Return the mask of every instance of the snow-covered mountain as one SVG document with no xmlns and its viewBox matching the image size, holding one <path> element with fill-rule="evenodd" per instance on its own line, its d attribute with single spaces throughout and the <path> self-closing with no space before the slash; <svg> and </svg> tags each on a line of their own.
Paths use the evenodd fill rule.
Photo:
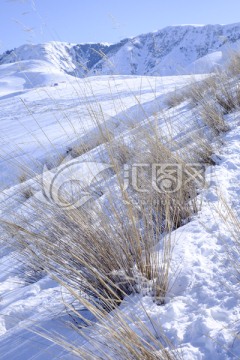
<svg viewBox="0 0 240 360">
<path fill-rule="evenodd" d="M 240 36 L 240 23 L 229 25 L 205 25 L 199 26 L 193 25 L 171 26 L 155 32 L 141 35 L 130 39 L 125 39 L 118 43 L 111 45 L 103 43 L 89 44 L 74 44 L 59 42 L 53 42 L 37 45 L 23 45 L 16 49 L 7 51 L 0 56 L 0 64 L 4 64 L 19 61 L 32 59 L 37 60 L 44 60 L 52 64 L 57 68 L 69 74 L 73 74 L 80 77 L 88 75 L 116 74 L 127 75 L 171 75 L 191 73 L 201 73 L 211 71 L 213 67 L 225 63 L 229 55 L 230 49 L 238 47 Z"/>
<path fill-rule="evenodd" d="M 86 76 L 93 67 L 100 62 L 103 56 L 112 54 L 114 56 L 118 51 L 128 40 L 124 40 L 119 43 L 114 45 L 102 44 L 72 44 L 64 42 L 55 42 L 55 41 L 47 43 L 35 45 L 23 45 L 15 49 L 9 50 L 0 56 L 0 64 L 6 64 L 29 60 L 41 60 L 49 63 L 52 68 L 52 64 L 59 70 L 61 70 L 69 74 L 81 77 Z"/>
</svg>

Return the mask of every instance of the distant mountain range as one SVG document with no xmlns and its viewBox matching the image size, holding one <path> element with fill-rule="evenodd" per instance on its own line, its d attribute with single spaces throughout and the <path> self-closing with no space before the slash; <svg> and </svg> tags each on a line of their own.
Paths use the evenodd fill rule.
<svg viewBox="0 0 240 360">
<path fill-rule="evenodd" d="M 220 66 L 226 62 L 230 55 L 231 49 L 238 49 L 240 42 L 240 23 L 228 25 L 207 25 L 199 26 L 193 25 L 171 26 L 158 31 L 123 40 L 118 43 L 110 45 L 102 43 L 90 44 L 73 44 L 61 42 L 52 42 L 36 45 L 24 45 L 12 50 L 8 50 L 0 56 L 0 64 L 7 64 L 27 60 L 42 60 L 48 62 L 56 68 L 68 74 L 80 77 L 95 75 L 111 74 L 132 75 L 173 75 L 195 73 L 203 73 L 211 71 L 215 66 Z"/>
</svg>

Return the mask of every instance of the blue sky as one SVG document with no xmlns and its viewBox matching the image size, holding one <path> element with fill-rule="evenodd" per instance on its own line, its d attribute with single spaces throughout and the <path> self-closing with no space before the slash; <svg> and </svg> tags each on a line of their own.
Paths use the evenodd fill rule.
<svg viewBox="0 0 240 360">
<path fill-rule="evenodd" d="M 16 47 L 24 43 L 38 43 L 52 40 L 56 40 L 79 43 L 84 42 L 116 42 L 124 38 L 156 30 L 169 25 L 184 24 L 223 24 L 240 22 L 240 0 L 182 0 L 172 0 L 168 1 L 156 0 L 54 0 L 0 0 L 0 52 Z"/>
</svg>

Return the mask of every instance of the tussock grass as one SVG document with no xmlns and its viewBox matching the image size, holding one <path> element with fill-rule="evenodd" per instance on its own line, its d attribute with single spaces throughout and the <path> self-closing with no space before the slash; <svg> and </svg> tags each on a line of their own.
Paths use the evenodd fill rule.
<svg viewBox="0 0 240 360">
<path fill-rule="evenodd" d="M 240 108 L 240 93 L 239 80 L 237 76 L 240 73 L 235 69 L 238 63 L 239 55 L 238 53 L 232 56 L 229 67 L 225 70 L 218 70 L 213 74 L 198 82 L 194 81 L 186 87 L 183 93 L 186 100 L 189 100 L 194 105 L 197 112 L 204 124 L 206 124 L 211 130 L 215 136 L 230 129 L 226 123 L 225 116 L 226 115 Z"/>
<path fill-rule="evenodd" d="M 147 204 L 143 202 L 135 203 L 128 195 L 123 194 L 122 205 L 116 204 L 110 195 L 105 204 L 98 204 L 100 208 L 90 215 L 77 209 L 66 212 L 60 209 L 47 209 L 45 205 L 42 209 L 36 204 L 36 216 L 43 223 L 44 229 L 40 231 L 31 223 L 24 223 L 25 219 L 21 219 L 23 226 L 15 224 L 7 224 L 15 238 L 21 246 L 22 250 L 30 261 L 41 263 L 46 270 L 61 277 L 75 289 L 79 289 L 92 298 L 94 302 L 100 302 L 104 308 L 112 309 L 128 294 L 141 291 L 142 279 L 149 280 L 149 288 L 156 296 L 157 300 L 163 304 L 169 280 L 166 276 L 165 285 L 161 276 L 161 287 L 159 283 L 161 272 L 159 265 L 161 261 L 159 254 L 153 251 L 154 246 L 159 242 L 161 233 L 168 231 L 173 226 L 170 222 L 158 229 L 162 217 L 156 213 L 160 206 L 151 199 Z M 171 243 L 168 239 L 162 247 L 171 253 Z M 167 198 L 165 204 L 166 209 L 163 213 L 167 214 L 169 205 Z"/>
<path fill-rule="evenodd" d="M 134 151 L 131 147 L 130 145 L 123 136 L 121 136 L 117 138 L 110 138 L 106 145 L 108 156 L 109 159 L 113 166 L 116 171 L 117 172 L 118 172 L 122 169 L 124 165 L 129 163 L 134 156 Z"/>
<path fill-rule="evenodd" d="M 42 208 L 36 203 L 37 216 L 45 227 L 37 227 L 36 224 L 24 222 L 23 218 L 17 220 L 23 222 L 24 226 L 4 222 L 5 226 L 17 240 L 23 254 L 29 261 L 33 269 L 38 264 L 67 290 L 97 318 L 100 331 L 97 332 L 98 340 L 91 339 L 91 334 L 87 336 L 88 341 L 92 344 L 93 352 L 66 342 L 62 339 L 47 335 L 49 339 L 65 348 L 82 359 L 101 358 L 96 355 L 99 351 L 105 358 L 110 352 L 109 359 L 117 358 L 122 359 L 174 359 L 179 357 L 171 350 L 172 346 L 162 331 L 158 328 L 158 337 L 139 320 L 130 318 L 116 308 L 128 294 L 141 292 L 151 294 L 158 304 L 163 304 L 168 290 L 170 263 L 172 244 L 170 233 L 170 221 L 167 228 L 158 229 L 159 223 L 153 223 L 155 212 L 158 208 L 153 203 L 138 202 L 138 208 L 129 195 L 124 193 L 123 205 L 116 204 L 111 196 L 108 200 L 109 205 L 103 204 L 100 210 L 94 210 L 95 216 L 82 210 L 76 209 L 66 212 L 60 209 L 43 206 Z M 161 232 L 170 234 L 162 242 L 162 259 L 158 252 L 154 252 L 153 246 L 159 242 L 159 236 Z M 137 333 L 129 324 L 132 320 L 137 325 Z M 85 333 L 76 326 L 74 330 L 85 337 Z M 107 313 L 114 309 L 114 314 L 109 318 Z M 69 311 L 77 312 L 72 308 L 69 304 Z M 82 320 L 91 325 L 86 318 Z M 47 336 L 41 331 L 41 336 Z M 100 339 L 102 343 L 99 350 Z"/>
<path fill-rule="evenodd" d="M 229 129 L 227 125 L 225 120 L 224 115 L 234 110 L 238 105 L 238 96 L 235 90 L 234 94 L 231 90 L 232 86 L 227 78 L 221 73 L 219 72 L 205 79 L 200 82 L 192 83 L 189 88 L 189 97 L 195 106 L 197 106 L 197 112 L 200 116 L 204 124 L 208 126 L 212 131 L 214 136 L 218 136 L 221 132 L 225 132 Z"/>
<path fill-rule="evenodd" d="M 22 171 L 18 178 L 20 184 L 21 182 L 21 184 L 27 181 L 28 177 L 27 173 L 26 173 Z"/>
<path fill-rule="evenodd" d="M 74 144 L 70 147 L 68 148 L 67 153 L 71 154 L 72 157 L 75 158 L 87 153 L 99 146 L 103 144 L 108 143 L 113 138 L 113 134 L 110 130 L 106 129 L 104 132 L 99 124 L 99 129 L 97 129 L 96 133 L 93 135 L 91 139 L 81 141 Z"/>
<path fill-rule="evenodd" d="M 25 283 L 28 284 L 33 284 L 35 283 L 44 277 L 46 274 L 44 270 L 39 263 L 38 268 L 35 263 L 34 268 L 30 263 L 28 264 L 24 264 L 22 272 L 22 277 Z"/>
<path fill-rule="evenodd" d="M 227 66 L 226 70 L 227 74 L 231 77 L 239 76 L 240 74 L 240 55 L 239 51 L 232 51 L 230 54 L 229 58 L 230 58 L 228 63 Z"/>
<path fill-rule="evenodd" d="M 78 157 L 88 152 L 93 148 L 86 143 L 79 143 L 81 144 L 77 144 L 69 148 L 68 148 L 67 152 L 70 153 L 73 158 L 74 158 Z"/>
<path fill-rule="evenodd" d="M 213 74 L 198 82 L 194 81 L 191 82 L 188 87 L 187 96 L 191 101 L 194 105 L 202 104 L 200 103 L 205 100 L 205 99 L 209 93 L 213 94 L 216 92 L 217 86 L 217 79 L 216 74 Z"/>
<path fill-rule="evenodd" d="M 228 126 L 227 126 L 224 118 L 224 114 L 221 108 L 216 104 L 211 101 L 209 101 L 205 100 L 205 101 L 201 103 L 201 107 L 200 114 L 203 121 L 212 131 L 215 136 L 219 136 L 221 132 L 224 132 L 228 130 Z"/>
<path fill-rule="evenodd" d="M 60 153 L 62 154 L 53 155 L 49 155 L 46 160 L 45 163 L 46 167 L 50 170 L 56 168 L 61 165 L 65 158 L 64 154 Z"/>
<path fill-rule="evenodd" d="M 217 236 L 223 245 L 224 249 L 224 259 L 229 261 L 225 264 L 228 266 L 228 271 L 231 275 L 230 285 L 229 282 L 223 283 L 223 286 L 226 287 L 227 291 L 232 293 L 236 293 L 239 289 L 240 281 L 240 222 L 239 209 L 234 207 L 228 199 L 219 191 L 217 193 L 219 200 L 218 204 L 213 206 L 213 213 L 217 220 L 221 225 L 221 231 Z M 239 319 L 233 322 L 230 322 L 227 327 L 234 339 L 234 342 L 240 340 L 239 325 Z M 233 277 L 235 281 L 231 281 Z M 232 355 L 235 356 L 235 353 Z"/>
<path fill-rule="evenodd" d="M 26 200 L 32 197 L 34 194 L 32 187 L 29 185 L 25 185 L 21 190 L 23 195 Z"/>
<path fill-rule="evenodd" d="M 26 171 L 25 171 L 22 169 L 21 173 L 18 178 L 19 182 L 21 185 L 21 192 L 24 198 L 27 200 L 33 196 L 34 194 L 32 187 L 27 181 L 29 179 L 29 175 L 26 169 Z"/>
<path fill-rule="evenodd" d="M 166 103 L 167 107 L 171 108 L 179 105 L 186 100 L 187 96 L 187 95 L 184 90 L 175 90 L 175 91 L 171 93 L 168 95 L 166 100 L 165 101 L 165 105 Z"/>
<path fill-rule="evenodd" d="M 220 199 L 219 206 L 215 208 L 216 211 L 222 222 L 227 230 L 228 234 L 230 235 L 231 243 L 225 244 L 227 249 L 227 253 L 232 265 L 235 270 L 237 274 L 238 279 L 240 282 L 240 220 L 239 216 L 235 210 L 231 207 L 226 199 L 221 194 L 219 195 Z"/>
</svg>

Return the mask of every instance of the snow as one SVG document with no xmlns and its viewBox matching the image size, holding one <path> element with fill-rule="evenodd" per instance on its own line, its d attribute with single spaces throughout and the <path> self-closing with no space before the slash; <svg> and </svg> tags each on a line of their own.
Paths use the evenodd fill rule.
<svg viewBox="0 0 240 360">
<path fill-rule="evenodd" d="M 36 60 L 24 60 L 26 61 L 16 62 L 11 64 L 1 65 L 0 74 L 0 99 L 11 97 L 19 94 L 23 94 L 25 89 L 33 88 L 38 87 L 49 85 L 53 85 L 58 82 L 62 82 L 66 81 L 66 75 L 62 73 L 54 67 L 48 63 L 44 61 Z"/>
<path fill-rule="evenodd" d="M 166 111 L 164 101 L 168 94 L 189 84 L 192 76 L 151 77 L 123 75 L 90 77 L 86 79 L 77 79 L 65 73 L 47 60 L 41 59 L 24 60 L 0 66 L 0 125 L 1 143 L 0 152 L 1 190 L 1 218 L 8 219 L 14 214 L 22 214 L 29 200 L 24 200 L 21 194 L 23 184 L 19 184 L 20 165 L 32 170 L 31 179 L 27 182 L 33 185 L 50 157 L 66 156 L 66 150 L 82 137 L 91 141 L 96 131 L 96 124 L 89 114 L 89 110 L 98 111 L 100 106 L 105 116 L 101 121 L 110 126 L 115 137 L 122 135 L 128 138 L 129 124 L 146 125 L 146 119 L 154 121 L 157 114 L 163 134 L 168 132 L 167 126 L 160 113 Z M 223 221 L 219 217 L 218 211 L 223 197 L 240 214 L 239 186 L 240 176 L 240 113 L 236 112 L 226 118 L 231 130 L 220 138 L 223 144 L 217 156 L 218 164 L 207 169 L 207 186 L 198 197 L 202 204 L 201 211 L 189 222 L 172 233 L 176 243 L 173 254 L 171 284 L 164 307 L 154 304 L 151 296 L 133 295 L 125 299 L 120 308 L 128 318 L 138 317 L 148 326 L 151 318 L 155 324 L 160 324 L 166 335 L 181 352 L 185 360 L 222 360 L 239 358 L 240 344 L 236 336 L 240 330 L 239 283 L 232 264 L 226 253 L 226 246 L 233 247 L 233 240 Z M 8 246 L 8 239 L 2 234 L 3 239 L 0 251 L 0 350 L 2 360 L 55 359 L 73 359 L 75 357 L 31 330 L 36 327 L 59 333 L 67 338 L 69 342 L 76 341 L 86 347 L 91 345 L 63 324 L 70 320 L 63 302 L 72 301 L 70 294 L 47 276 L 32 279 L 20 253 Z M 172 119 L 173 134 L 179 142 L 179 146 L 184 146 L 185 134 L 191 138 L 193 111 L 184 103 L 166 113 Z M 207 63 L 218 63 L 222 58 L 222 51 L 216 51 L 193 63 L 201 69 Z M 130 71 L 129 64 L 121 62 L 122 56 L 127 56 L 128 43 L 115 57 L 123 73 Z M 36 182 L 36 193 L 40 185 Z M 93 141 L 93 153 L 96 145 Z M 201 74 L 195 79 L 202 79 Z M 190 58 L 195 61 L 195 55 Z"/>
<path fill-rule="evenodd" d="M 223 65 L 224 61 L 223 60 L 223 55 L 222 51 L 217 51 L 212 53 L 211 53 L 204 56 L 197 60 L 191 64 L 186 68 L 186 71 L 190 73 L 207 73 L 213 71 L 217 66 L 222 65 Z"/>
<path fill-rule="evenodd" d="M 0 89 L 1 115 L 0 130 L 2 146 L 0 150 L 1 161 L 0 165 L 1 177 L 0 189 L 16 183 L 20 174 L 16 167 L 21 161 L 23 169 L 30 168 L 35 173 L 39 173 L 49 157 L 58 157 L 66 152 L 67 146 L 97 126 L 92 119 L 89 110 L 96 108 L 96 100 L 104 113 L 104 122 L 114 121 L 116 128 L 126 116 L 125 112 L 126 108 L 133 119 L 139 111 L 137 97 L 145 107 L 154 99 L 157 109 L 161 106 L 161 97 L 169 91 L 172 91 L 191 81 L 191 77 L 168 77 L 164 78 L 119 76 L 109 77 L 104 76 L 85 79 L 76 79 L 70 76 L 52 69 L 46 62 L 31 60 L 21 62 L 20 72 L 18 69 L 18 63 L 0 66 Z M 119 109 L 117 116 L 115 107 Z M 27 76 L 24 70 L 27 66 Z M 112 106 L 113 100 L 116 105 Z M 8 86 L 6 86 L 8 77 Z"/>
</svg>

